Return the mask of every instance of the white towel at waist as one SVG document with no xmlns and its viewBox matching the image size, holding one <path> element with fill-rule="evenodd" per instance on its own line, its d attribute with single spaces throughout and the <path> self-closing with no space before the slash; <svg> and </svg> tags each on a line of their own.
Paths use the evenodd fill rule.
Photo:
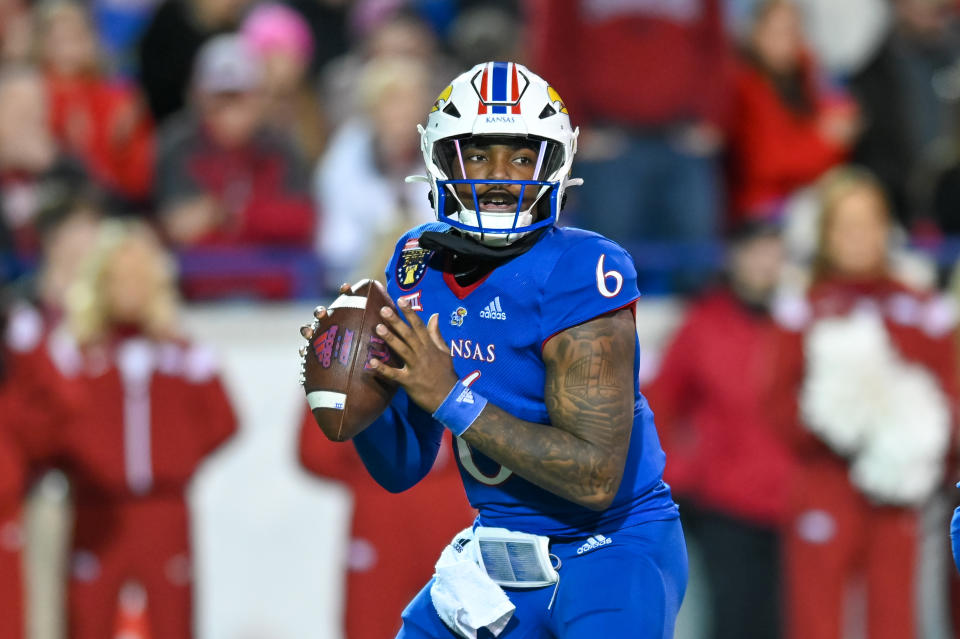
<svg viewBox="0 0 960 639">
<path fill-rule="evenodd" d="M 500 634 L 511 618 L 515 608 L 504 592 L 477 563 L 473 546 L 473 528 L 467 528 L 456 535 L 450 544 L 445 547 L 435 567 L 434 582 L 430 591 L 432 601 L 442 621 L 455 632 L 466 639 L 476 639 L 478 630 L 485 627 L 496 637 Z"/>
</svg>

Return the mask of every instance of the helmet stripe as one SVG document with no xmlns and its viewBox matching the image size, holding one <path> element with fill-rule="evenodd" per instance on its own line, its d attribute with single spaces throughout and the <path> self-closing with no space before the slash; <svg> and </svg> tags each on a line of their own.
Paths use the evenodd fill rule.
<svg viewBox="0 0 960 639">
<path fill-rule="evenodd" d="M 512 99 L 517 103 L 512 106 L 512 114 L 521 114 L 519 98 L 519 89 L 518 74 L 516 64 L 511 64 L 512 76 Z"/>
<path fill-rule="evenodd" d="M 488 73 L 489 65 L 484 67 L 481 79 L 480 86 L 481 87 L 480 102 L 478 108 L 478 114 L 487 114 L 487 107 L 486 103 L 488 99 Z"/>
<path fill-rule="evenodd" d="M 508 72 L 508 63 L 500 62 L 495 62 L 493 66 L 492 101 L 497 102 L 507 102 Z M 491 112 L 495 114 L 507 114 L 506 105 L 494 105 Z"/>
</svg>

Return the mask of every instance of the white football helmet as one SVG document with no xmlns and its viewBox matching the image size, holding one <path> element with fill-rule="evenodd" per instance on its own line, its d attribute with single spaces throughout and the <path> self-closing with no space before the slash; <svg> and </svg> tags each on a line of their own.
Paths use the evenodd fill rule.
<svg viewBox="0 0 960 639">
<path fill-rule="evenodd" d="M 569 177 L 579 131 L 571 126 L 567 110 L 559 95 L 547 82 L 521 65 L 510 62 L 486 62 L 457 77 L 438 97 L 430 112 L 425 126 L 418 126 L 428 176 L 412 176 L 407 179 L 427 181 L 431 186 L 432 203 L 438 220 L 445 222 L 489 246 L 504 246 L 535 230 L 555 223 L 562 205 L 565 187 L 583 182 Z M 531 180 L 466 179 L 462 149 L 467 145 L 479 146 L 502 143 L 529 148 L 537 158 Z M 520 185 L 520 198 L 510 195 L 501 202 L 482 205 L 478 185 Z M 535 189 L 535 198 L 531 205 L 525 189 Z M 469 185 L 469 190 L 457 185 Z"/>
</svg>

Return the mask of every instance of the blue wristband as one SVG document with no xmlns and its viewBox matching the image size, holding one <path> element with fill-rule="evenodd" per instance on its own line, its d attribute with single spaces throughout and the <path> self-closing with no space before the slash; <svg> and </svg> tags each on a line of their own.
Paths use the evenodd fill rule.
<svg viewBox="0 0 960 639">
<path fill-rule="evenodd" d="M 461 378 L 454 386 L 445 399 L 433 414 L 433 418 L 440 422 L 455 435 L 459 437 L 471 426 L 478 417 L 487 403 L 487 399 L 472 390 Z"/>
</svg>

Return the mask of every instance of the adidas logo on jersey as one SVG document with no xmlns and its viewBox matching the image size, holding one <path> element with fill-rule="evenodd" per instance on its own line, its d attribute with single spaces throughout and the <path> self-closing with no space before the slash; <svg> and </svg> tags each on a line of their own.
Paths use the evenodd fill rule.
<svg viewBox="0 0 960 639">
<path fill-rule="evenodd" d="M 500 306 L 500 300 L 498 295 L 494 300 L 489 303 L 480 313 L 480 317 L 487 319 L 506 320 L 507 316 Z"/>
<path fill-rule="evenodd" d="M 597 534 L 597 535 L 589 537 L 585 543 L 578 548 L 577 554 L 581 555 L 585 553 L 610 544 L 612 543 L 612 539 L 608 538 L 601 534 Z"/>
</svg>

